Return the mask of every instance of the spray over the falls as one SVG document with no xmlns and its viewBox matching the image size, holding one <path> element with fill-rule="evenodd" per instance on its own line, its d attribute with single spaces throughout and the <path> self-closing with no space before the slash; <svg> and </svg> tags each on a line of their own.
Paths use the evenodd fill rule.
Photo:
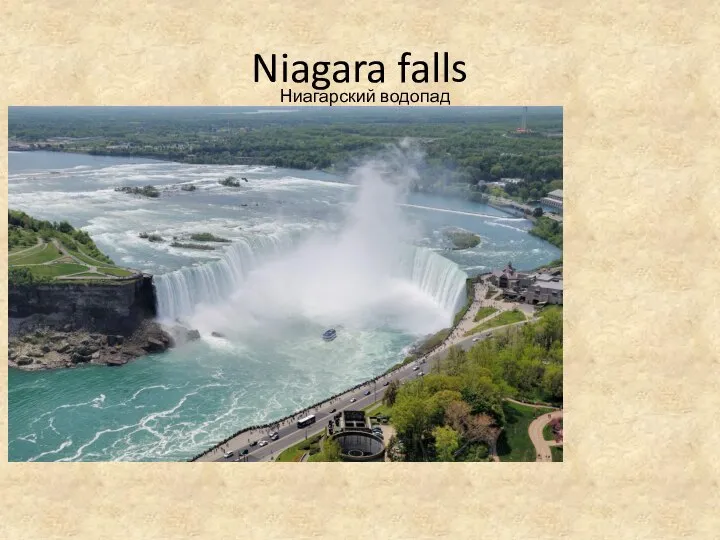
<svg viewBox="0 0 720 540">
<path fill-rule="evenodd" d="M 405 219 L 399 206 L 404 200 L 409 182 L 416 176 L 411 162 L 415 157 L 408 147 L 392 149 L 382 160 L 374 160 L 355 170 L 349 180 L 358 185 L 354 200 L 348 205 L 344 221 L 337 230 L 316 232 L 301 240 L 290 237 L 254 237 L 232 244 L 222 260 L 210 264 L 182 269 L 156 278 L 160 319 L 167 321 L 181 320 L 204 333 L 218 331 L 230 337 L 241 337 L 282 331 L 286 328 L 338 326 L 360 329 L 385 327 L 420 335 L 448 325 L 463 299 L 466 275 L 456 264 L 434 252 L 414 245 L 419 233 Z"/>
</svg>

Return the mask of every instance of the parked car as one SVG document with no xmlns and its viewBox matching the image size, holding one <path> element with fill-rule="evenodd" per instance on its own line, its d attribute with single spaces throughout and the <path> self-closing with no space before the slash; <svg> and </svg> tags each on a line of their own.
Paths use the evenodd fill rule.
<svg viewBox="0 0 720 540">
<path fill-rule="evenodd" d="M 413 371 L 415 371 L 419 369 L 417 365 L 416 365 L 412 367 Z"/>
<path fill-rule="evenodd" d="M 261 448 L 262 447 L 268 444 L 268 441 L 264 440 L 260 440 L 258 444 Z"/>
<path fill-rule="evenodd" d="M 479 337 L 473 338 L 472 342 L 473 341 L 474 342 L 477 342 L 481 339 Z"/>
<path fill-rule="evenodd" d="M 366 391 L 365 391 L 364 395 L 367 396 L 371 394 L 372 393 L 368 390 Z"/>
<path fill-rule="evenodd" d="M 278 432 L 273 432 L 269 434 L 270 439 L 274 441 L 275 439 L 276 441 L 279 437 L 279 436 Z"/>
<path fill-rule="evenodd" d="M 230 452 L 225 452 L 224 455 L 225 458 L 229 458 L 233 456 L 234 455 L 234 451 L 228 451 Z"/>
<path fill-rule="evenodd" d="M 242 455 L 248 455 L 249 451 L 248 449 L 244 449 L 242 452 Z"/>
<path fill-rule="evenodd" d="M 354 397 L 350 399 L 351 404 L 352 403 L 356 402 L 356 397 L 355 399 Z"/>
<path fill-rule="evenodd" d="M 250 446 L 253 447 L 257 445 L 258 445 L 258 441 L 254 441 L 250 443 Z"/>
<path fill-rule="evenodd" d="M 336 410 L 338 409 L 334 408 L 330 411 L 331 414 L 336 412 Z"/>
<path fill-rule="evenodd" d="M 386 381 L 383 385 L 383 386 L 387 386 L 389 385 L 389 381 Z"/>
</svg>

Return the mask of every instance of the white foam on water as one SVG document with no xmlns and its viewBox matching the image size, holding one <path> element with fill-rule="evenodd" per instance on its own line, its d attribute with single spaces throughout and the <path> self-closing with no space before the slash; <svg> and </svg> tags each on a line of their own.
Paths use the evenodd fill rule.
<svg viewBox="0 0 720 540">
<path fill-rule="evenodd" d="M 466 276 L 456 264 L 433 252 L 411 245 L 419 233 L 404 218 L 397 204 L 404 194 L 410 172 L 375 162 L 357 170 L 352 178 L 360 187 L 357 200 L 346 208 L 345 222 L 336 233 L 320 231 L 297 243 L 297 236 L 261 235 L 251 236 L 235 243 L 217 263 L 187 268 L 156 278 L 159 316 L 164 320 L 189 319 L 199 330 L 225 329 L 236 336 L 240 327 L 246 332 L 258 332 L 293 319 L 313 321 L 319 324 L 335 324 L 339 321 L 355 328 L 384 325 L 420 334 L 447 324 L 452 317 L 463 294 Z M 275 231 L 278 224 L 265 223 L 257 226 L 253 232 Z"/>
</svg>

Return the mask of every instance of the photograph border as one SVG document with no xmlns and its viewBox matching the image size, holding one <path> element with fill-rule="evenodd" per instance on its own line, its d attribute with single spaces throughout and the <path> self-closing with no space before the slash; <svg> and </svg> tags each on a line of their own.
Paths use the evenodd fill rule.
<svg viewBox="0 0 720 540">
<path fill-rule="evenodd" d="M 498 538 L 712 538 L 719 524 L 718 466 L 710 449 L 716 447 L 717 384 L 713 376 L 719 346 L 715 252 L 720 222 L 716 209 L 719 136 L 715 125 L 720 99 L 717 43 L 719 7 L 708 1 L 638 5 L 619 2 L 551 5 L 535 0 L 516 5 L 460 2 L 338 6 L 325 0 L 312 4 L 220 4 L 207 9 L 185 2 L 160 5 L 133 1 L 121 6 L 84 1 L 62 4 L 9 0 L 4 9 L 2 72 L 8 74 L 0 110 L 6 127 L 8 105 L 279 105 L 282 85 L 252 80 L 252 55 L 257 52 L 288 52 L 308 60 L 339 56 L 352 60 L 379 59 L 390 67 L 406 49 L 419 57 L 446 50 L 467 63 L 467 79 L 461 83 L 434 84 L 423 91 L 450 92 L 452 105 L 562 105 L 564 109 L 564 219 L 570 227 L 563 246 L 569 297 L 564 306 L 569 447 L 562 464 L 395 464 L 386 469 L 335 464 L 301 468 L 283 464 L 247 468 L 179 463 L 3 464 L 4 515 L 0 535 L 7 538 L 200 538 L 239 534 L 256 538 L 378 537 L 385 538 L 467 538 L 489 533 Z M 381 91 L 402 92 L 415 90 L 389 75 Z M 0 399 L 0 418 L 6 423 L 8 402 Z M 7 186 L 7 152 L 0 156 Z M 341 91 L 368 91 L 360 83 Z M 0 447 L 7 463 L 7 439 Z"/>
</svg>

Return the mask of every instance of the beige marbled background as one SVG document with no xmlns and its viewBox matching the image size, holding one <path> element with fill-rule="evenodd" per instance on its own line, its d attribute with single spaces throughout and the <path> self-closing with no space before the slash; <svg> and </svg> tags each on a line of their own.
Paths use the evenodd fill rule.
<svg viewBox="0 0 720 540">
<path fill-rule="evenodd" d="M 6 137 L 7 105 L 279 105 L 280 84 L 252 82 L 252 53 L 286 52 L 298 59 L 384 60 L 386 67 L 385 91 L 416 89 L 409 84 L 401 89 L 395 63 L 404 49 L 420 55 L 446 51 L 467 62 L 466 82 L 422 89 L 451 92 L 453 105 L 561 105 L 565 106 L 566 282 L 566 462 L 562 464 L 430 464 L 356 465 L 346 464 L 226 466 L 193 464 L 0 464 L 0 538 L 26 539 L 77 538 L 159 539 L 204 538 L 370 538 L 379 539 L 460 538 L 524 539 L 529 538 L 718 538 L 718 455 L 719 234 L 718 137 L 720 4 L 709 1 L 652 1 L 410 2 L 383 7 L 371 2 L 116 2 L 7 0 L 0 8 L 0 65 L 3 145 Z M 0 452 L 7 461 L 7 437 L 3 428 Z M 7 182 L 7 154 L 1 153 L 3 182 Z M 7 400 L 2 398 L 0 416 L 5 423 Z M 367 90 L 367 84 L 337 90 Z"/>
</svg>

